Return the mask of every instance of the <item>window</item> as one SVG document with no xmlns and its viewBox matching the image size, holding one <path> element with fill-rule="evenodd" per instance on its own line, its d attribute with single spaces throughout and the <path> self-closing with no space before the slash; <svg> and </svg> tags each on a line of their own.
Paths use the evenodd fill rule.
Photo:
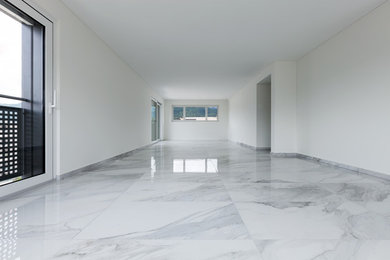
<svg viewBox="0 0 390 260">
<path fill-rule="evenodd" d="M 173 120 L 184 120 L 184 107 L 173 107 Z"/>
<path fill-rule="evenodd" d="M 173 116 L 173 121 L 218 121 L 218 106 L 214 105 L 209 105 L 211 106 L 173 106 L 172 110 Z"/>
<path fill-rule="evenodd" d="M 185 118 L 186 120 L 201 121 L 205 121 L 206 119 L 206 111 L 205 107 L 186 107 L 185 110 Z"/>
<path fill-rule="evenodd" d="M 207 120 L 212 121 L 217 121 L 218 119 L 218 107 L 216 106 L 211 106 L 207 107 Z"/>
<path fill-rule="evenodd" d="M 3 73 L 0 78 L 0 185 L 35 176 L 45 173 L 45 26 L 33 17 L 6 1 L 0 0 L 0 34 L 5 37 L 0 37 L 0 69 Z"/>
</svg>

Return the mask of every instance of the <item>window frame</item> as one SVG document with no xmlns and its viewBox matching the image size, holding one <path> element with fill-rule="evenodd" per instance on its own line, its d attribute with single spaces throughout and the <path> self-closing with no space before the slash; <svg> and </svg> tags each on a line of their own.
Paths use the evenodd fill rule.
<svg viewBox="0 0 390 260">
<path fill-rule="evenodd" d="M 58 155 L 57 150 L 58 146 L 56 146 L 58 137 L 55 133 L 57 129 L 56 124 L 56 116 L 57 112 L 51 107 L 56 96 L 54 89 L 54 82 L 56 79 L 54 63 L 55 58 L 54 51 L 54 46 L 55 42 L 54 35 L 55 19 L 48 13 L 33 2 L 22 0 L 5 0 L 6 6 L 7 9 L 13 11 L 12 9 L 15 8 L 20 12 L 25 14 L 44 26 L 43 31 L 43 73 L 42 77 L 43 91 L 43 114 L 45 122 L 44 133 L 44 141 L 45 157 L 44 166 L 45 170 L 42 174 L 5 184 L 0 187 L 0 197 L 8 195 L 31 187 L 51 180 L 55 178 L 55 172 L 58 172 L 58 165 L 56 164 Z M 12 8 L 7 8 L 9 4 Z"/>
<path fill-rule="evenodd" d="M 171 121 L 174 122 L 219 122 L 220 118 L 219 109 L 219 105 L 172 105 L 171 108 Z M 186 117 L 186 108 L 189 107 L 198 107 L 205 108 L 205 120 L 187 120 Z M 217 109 L 217 120 L 209 120 L 208 117 L 208 108 L 211 107 L 216 107 Z M 183 108 L 183 120 L 180 120 L 174 119 L 174 108 L 178 108 L 177 107 Z"/>
</svg>

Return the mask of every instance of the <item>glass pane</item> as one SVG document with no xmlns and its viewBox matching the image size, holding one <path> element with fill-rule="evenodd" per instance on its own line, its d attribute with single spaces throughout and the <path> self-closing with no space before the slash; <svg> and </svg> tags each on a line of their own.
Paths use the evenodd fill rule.
<svg viewBox="0 0 390 260">
<path fill-rule="evenodd" d="M 2 35 L 0 38 L 0 69 L 1 73 L 0 82 L 0 94 L 16 97 L 22 97 L 22 24 L 18 21 L 14 19 L 2 12 L 0 12 L 0 35 Z M 9 99 L 7 100 L 2 100 L 2 104 L 6 104 L 13 105 L 21 102 Z"/>
<path fill-rule="evenodd" d="M 160 116 L 160 106 L 158 103 L 157 105 L 156 109 L 157 107 L 156 116 L 157 117 L 156 124 L 157 124 L 156 129 L 157 134 L 156 139 L 160 139 L 160 119 L 161 121 Z"/>
<path fill-rule="evenodd" d="M 191 120 L 202 121 L 206 120 L 206 112 L 205 107 L 186 107 L 186 120 Z"/>
<path fill-rule="evenodd" d="M 158 140 L 157 139 L 157 111 L 156 104 L 153 100 L 152 102 L 151 111 L 151 121 L 152 127 L 151 125 L 152 135 L 152 141 Z"/>
<path fill-rule="evenodd" d="M 22 108 L 24 102 L 17 100 L 13 100 L 8 98 L 4 98 L 0 97 L 0 106 L 14 107 L 21 108 Z M 0 94 L 2 94 L 1 91 Z"/>
<path fill-rule="evenodd" d="M 184 111 L 183 107 L 173 107 L 173 119 L 176 120 L 184 120 L 184 114 L 183 110 Z"/>
<path fill-rule="evenodd" d="M 0 94 L 3 95 L 0 100 L 0 185 L 14 181 L 39 175 L 45 172 L 45 128 L 44 105 L 44 43 L 44 27 L 27 15 L 4 1 L 0 1 L 1 7 L 9 12 L 31 24 L 23 23 L 0 11 L 0 53 Z"/>
<path fill-rule="evenodd" d="M 153 122 L 154 121 L 156 120 L 156 107 L 154 106 L 152 106 L 151 114 Z"/>
<path fill-rule="evenodd" d="M 208 107 L 208 120 L 213 121 L 219 120 L 218 119 L 218 107 L 216 106 L 212 106 L 214 107 Z"/>
</svg>

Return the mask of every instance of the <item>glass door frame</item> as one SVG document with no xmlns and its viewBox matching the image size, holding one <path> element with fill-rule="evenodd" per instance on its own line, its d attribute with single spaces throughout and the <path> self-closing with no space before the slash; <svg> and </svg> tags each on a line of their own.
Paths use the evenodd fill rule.
<svg viewBox="0 0 390 260">
<path fill-rule="evenodd" d="M 161 139 L 160 134 L 161 136 L 161 119 L 160 121 L 161 117 L 161 105 L 158 101 L 157 103 L 157 122 L 156 127 L 157 139 L 156 139 L 157 141 Z"/>
<path fill-rule="evenodd" d="M 52 104 L 52 100 L 55 98 L 53 95 L 53 21 L 42 14 L 41 10 L 36 6 L 31 5 L 21 0 L 7 0 L 10 4 L 14 5 L 17 9 L 21 10 L 40 23 L 45 27 L 44 38 L 44 88 L 45 98 L 44 102 L 45 132 L 45 171 L 43 174 L 4 185 L 0 187 L 0 197 L 6 196 L 11 194 L 31 187 L 51 180 L 54 178 L 53 169 L 53 153 L 54 149 L 53 134 L 53 126 L 54 112 Z"/>
<path fill-rule="evenodd" d="M 151 141 L 153 142 L 157 142 L 161 140 L 161 106 L 162 104 L 156 100 L 157 99 L 152 98 L 151 103 L 152 108 L 155 104 L 156 109 L 155 110 L 156 116 L 155 114 L 156 120 L 154 127 L 153 125 L 153 118 L 151 114 Z M 154 132 L 156 136 L 153 135 Z"/>
</svg>

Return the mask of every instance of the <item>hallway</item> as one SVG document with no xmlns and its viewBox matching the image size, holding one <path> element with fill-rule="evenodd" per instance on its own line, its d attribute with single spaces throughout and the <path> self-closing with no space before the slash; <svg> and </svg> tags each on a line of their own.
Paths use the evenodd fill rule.
<svg viewBox="0 0 390 260">
<path fill-rule="evenodd" d="M 295 158 L 274 158 L 264 152 L 256 152 L 229 142 L 184 142 L 161 142 L 135 152 L 130 156 L 104 165 L 97 170 L 76 175 L 19 194 L 0 203 L 1 253 L 2 259 L 125 259 L 290 259 L 291 254 L 296 259 L 386 259 L 390 253 L 390 183 L 384 180 Z"/>
</svg>

